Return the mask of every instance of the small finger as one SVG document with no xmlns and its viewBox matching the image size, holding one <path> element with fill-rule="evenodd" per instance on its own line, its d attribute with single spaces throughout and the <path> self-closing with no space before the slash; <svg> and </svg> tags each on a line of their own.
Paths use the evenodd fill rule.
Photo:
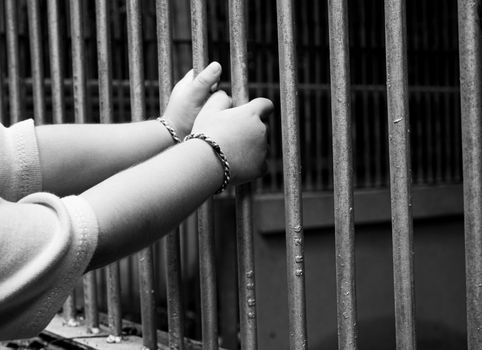
<svg viewBox="0 0 482 350">
<path fill-rule="evenodd" d="M 232 99 L 222 90 L 220 90 L 211 95 L 202 108 L 200 112 L 201 113 L 221 111 L 232 107 Z"/>
</svg>

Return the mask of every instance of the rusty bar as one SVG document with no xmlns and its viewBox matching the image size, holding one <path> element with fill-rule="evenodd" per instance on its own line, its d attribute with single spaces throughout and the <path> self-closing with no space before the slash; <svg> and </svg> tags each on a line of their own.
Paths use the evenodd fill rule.
<svg viewBox="0 0 482 350">
<path fill-rule="evenodd" d="M 73 82 L 74 108 L 75 123 L 85 123 L 87 119 L 87 100 L 85 62 L 84 22 L 83 24 L 82 2 L 77 0 L 70 0 L 70 22 L 72 45 L 72 60 Z M 85 324 L 88 331 L 95 334 L 99 332 L 99 324 L 97 302 L 96 288 L 97 283 L 94 271 L 85 274 L 83 279 Z"/>
<path fill-rule="evenodd" d="M 217 300 L 216 279 L 215 258 L 213 201 L 210 197 L 198 210 L 198 232 L 199 236 L 200 272 L 201 304 L 201 314 L 203 349 L 218 349 L 218 343 Z M 192 44 L 194 74 L 197 75 L 208 64 L 207 35 L 207 4 L 205 0 L 191 0 L 190 4 L 191 16 Z"/>
<path fill-rule="evenodd" d="M 100 114 L 100 121 L 103 123 L 113 123 L 112 76 L 111 37 L 110 20 L 110 2 L 107 0 L 96 0 L 96 28 L 98 55 L 99 102 Z M 106 267 L 107 302 L 108 324 L 110 333 L 107 342 L 117 343 L 121 341 L 122 323 L 122 316 L 120 298 L 120 281 L 119 262 L 116 262 Z"/>
<path fill-rule="evenodd" d="M 336 259 L 337 293 L 338 345 L 338 349 L 343 350 L 357 349 L 357 323 L 355 281 L 354 222 L 353 199 L 353 177 L 352 144 L 350 73 L 347 4 L 346 0 L 328 0 L 330 55 L 331 101 L 332 115 L 334 199 L 335 235 Z"/>
<path fill-rule="evenodd" d="M 170 349 L 184 349 L 184 317 L 181 268 L 180 245 L 180 233 L 179 228 L 167 235 L 164 247 L 165 251 L 167 275 L 166 285 L 167 287 L 167 297 L 169 344 Z M 157 34 L 159 79 L 159 90 L 160 114 L 163 114 L 168 102 L 173 83 L 172 41 L 171 7 L 170 0 L 156 0 Z"/>
<path fill-rule="evenodd" d="M 40 9 L 39 2 L 38 0 L 28 0 L 27 5 L 29 29 L 29 37 L 31 61 L 32 77 L 32 90 L 34 105 L 34 114 L 36 122 L 40 124 L 44 124 L 46 120 L 45 117 L 45 100 L 44 77 L 42 47 L 41 45 L 42 41 Z"/>
<path fill-rule="evenodd" d="M 145 103 L 145 86 L 143 68 L 143 46 L 142 33 L 141 10 L 141 0 L 128 0 L 126 4 L 127 10 L 127 30 L 128 38 L 130 89 L 131 111 L 131 117 L 132 121 L 140 121 L 144 119 L 146 110 Z M 146 348 L 151 350 L 157 348 L 157 340 L 155 318 L 153 258 L 152 247 L 149 247 L 138 253 L 139 279 L 141 307 L 141 313 L 143 336 L 143 343 Z"/>
<path fill-rule="evenodd" d="M 253 193 L 251 183 L 236 187 L 236 205 L 237 241 L 239 297 L 240 319 L 240 337 L 242 349 L 257 349 L 257 328 L 255 286 L 255 272 L 253 238 Z M 231 67 L 231 88 L 234 106 L 239 106 L 249 101 L 247 61 L 247 8 L 245 0 L 229 0 L 230 55 Z"/>
<path fill-rule="evenodd" d="M 464 208 L 466 267 L 467 328 L 468 350 L 482 349 L 482 304 L 481 300 L 482 284 L 482 165 L 481 157 L 482 137 L 482 129 L 480 118 L 482 114 L 481 55 L 480 37 L 481 33 L 480 10 L 482 5 L 480 0 L 458 0 L 458 8 L 460 79 L 461 110 L 462 120 L 463 168 Z"/>
<path fill-rule="evenodd" d="M 18 35 L 17 2 L 16 0 L 6 0 L 5 4 L 7 48 L 7 56 L 9 87 L 9 101 L 10 107 L 9 111 L 10 115 L 10 123 L 14 124 L 22 119 L 21 83 L 20 78 Z"/>
<path fill-rule="evenodd" d="M 52 118 L 54 123 L 60 123 L 64 122 L 65 114 L 65 106 L 63 88 L 63 82 L 64 76 L 62 64 L 63 61 L 61 45 L 61 36 L 59 10 L 59 0 L 48 0 L 48 25 L 49 47 L 50 68 L 52 97 Z"/>
<path fill-rule="evenodd" d="M 415 349 L 416 345 L 415 336 L 415 312 L 413 262 L 413 228 L 411 196 L 411 178 L 409 132 L 409 119 L 406 42 L 406 11 L 404 0 L 385 0 L 385 25 L 386 47 L 387 77 L 387 94 L 389 145 L 392 225 L 395 313 L 396 339 L 397 349 Z"/>
<path fill-rule="evenodd" d="M 292 0 L 277 0 L 277 15 L 280 75 L 280 93 L 282 128 L 282 139 L 284 186 L 286 227 L 287 267 L 290 349 L 302 350 L 307 348 L 305 285 L 304 258 L 304 236 L 302 224 L 301 179 L 298 101 L 297 96 L 297 72 L 294 31 L 294 9 Z"/>
</svg>

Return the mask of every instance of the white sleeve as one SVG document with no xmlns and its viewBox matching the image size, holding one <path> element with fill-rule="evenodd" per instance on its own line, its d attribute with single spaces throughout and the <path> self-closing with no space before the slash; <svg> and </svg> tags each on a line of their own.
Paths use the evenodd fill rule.
<svg viewBox="0 0 482 350">
<path fill-rule="evenodd" d="M 39 153 L 33 120 L 29 119 L 18 123 L 8 128 L 0 124 L 0 197 L 12 201 L 16 201 L 31 193 L 42 191 L 42 182 Z"/>
<path fill-rule="evenodd" d="M 16 203 L 0 200 L 0 340 L 25 338 L 34 336 L 43 330 L 61 306 L 87 268 L 97 245 L 98 229 L 96 217 L 87 201 L 81 197 L 73 196 L 61 199 L 49 193 L 38 193 L 28 196 Z"/>
</svg>

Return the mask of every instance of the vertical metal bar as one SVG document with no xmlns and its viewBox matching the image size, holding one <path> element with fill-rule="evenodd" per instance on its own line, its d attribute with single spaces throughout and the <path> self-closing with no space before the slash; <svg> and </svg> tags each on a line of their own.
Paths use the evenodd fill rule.
<svg viewBox="0 0 482 350">
<path fill-rule="evenodd" d="M 200 265 L 201 304 L 202 316 L 202 331 L 203 349 L 218 349 L 217 301 L 215 258 L 213 203 L 211 197 L 198 209 L 198 222 Z M 207 4 L 205 0 L 191 0 L 191 18 L 192 40 L 193 62 L 194 74 L 197 75 L 208 64 L 207 35 Z"/>
<path fill-rule="evenodd" d="M 462 115 L 463 169 L 464 204 L 466 265 L 467 321 L 468 350 L 482 349 L 482 304 L 481 300 L 482 286 L 482 164 L 481 156 L 482 138 L 482 127 L 480 121 L 482 110 L 481 42 L 480 44 L 481 26 L 480 10 L 482 5 L 481 0 L 458 0 L 458 9 L 460 76 L 461 111 Z"/>
<path fill-rule="evenodd" d="M 338 343 L 338 348 L 344 350 L 357 349 L 356 305 L 355 280 L 354 229 L 353 194 L 352 130 L 351 119 L 351 100 L 347 2 L 343 0 L 328 0 L 330 51 L 331 92 L 333 148 L 334 205 L 337 289 Z"/>
<path fill-rule="evenodd" d="M 257 349 L 257 328 L 255 286 L 255 272 L 253 238 L 253 195 L 251 183 L 236 187 L 237 246 L 240 320 L 240 336 L 242 349 Z M 243 0 L 229 0 L 229 8 L 230 48 L 232 97 L 234 106 L 239 106 L 249 101 L 247 59 L 247 3 Z"/>
<path fill-rule="evenodd" d="M 59 6 L 59 0 L 48 0 L 47 6 L 48 16 L 48 27 L 49 47 L 50 69 L 52 104 L 52 119 L 53 123 L 59 124 L 64 122 L 65 114 L 65 109 L 63 87 L 63 66 L 62 68 L 63 57 L 61 48 Z M 75 294 L 72 294 L 66 301 L 64 305 L 64 317 L 66 320 L 68 325 L 73 326 L 79 325 L 77 324 L 75 312 Z"/>
<path fill-rule="evenodd" d="M 87 92 L 86 87 L 85 54 L 84 29 L 82 7 L 82 2 L 78 0 L 70 0 L 70 13 L 72 48 L 73 94 L 74 98 L 74 114 L 76 123 L 85 123 L 87 119 Z M 96 279 L 95 272 L 91 271 L 85 275 L 83 279 L 84 299 L 84 309 L 87 331 L 95 334 L 99 332 L 98 310 L 97 304 L 96 285 Z"/>
<path fill-rule="evenodd" d="M 304 256 L 304 236 L 302 224 L 301 180 L 299 126 L 297 91 L 297 72 L 294 31 L 294 15 L 293 0 L 277 0 L 277 15 L 280 75 L 280 92 L 282 127 L 282 139 L 285 206 L 287 261 L 290 349 L 307 349 L 306 317 Z"/>
<path fill-rule="evenodd" d="M 100 116 L 101 123 L 113 123 L 112 77 L 111 37 L 110 22 L 110 2 L 107 0 L 96 0 L 96 28 L 98 55 L 99 102 Z M 108 322 L 110 333 L 107 342 L 112 343 L 116 343 L 121 341 L 122 324 L 122 316 L 120 298 L 120 271 L 119 262 L 116 262 L 106 267 L 107 300 Z"/>
<path fill-rule="evenodd" d="M 45 124 L 45 103 L 44 80 L 43 60 L 42 45 L 41 47 L 42 40 L 40 11 L 39 0 L 28 0 L 27 3 L 29 30 L 30 53 L 31 57 L 32 81 L 32 89 L 34 105 L 34 112 L 35 120 L 40 124 Z"/>
<path fill-rule="evenodd" d="M 167 286 L 169 341 L 169 345 L 170 349 L 184 349 L 184 317 L 181 268 L 180 245 L 180 231 L 178 227 L 175 231 L 171 232 L 167 235 L 164 247 L 165 249 L 167 276 L 166 286 Z M 163 114 L 168 102 L 173 83 L 172 41 L 171 7 L 170 0 L 156 0 L 157 34 L 159 78 L 159 90 L 160 114 Z"/>
<path fill-rule="evenodd" d="M 17 1 L 13 0 L 6 0 L 6 6 L 5 10 L 6 18 L 7 46 L 9 89 L 10 117 L 11 125 L 21 120 L 22 116 L 20 70 L 19 63 L 18 31 L 17 8 Z"/>
<path fill-rule="evenodd" d="M 404 0 L 385 0 L 385 24 L 387 75 L 387 92 L 390 168 L 390 176 L 393 243 L 394 283 L 395 307 L 396 339 L 397 349 L 415 349 L 415 312 L 413 262 L 413 229 L 411 199 L 411 178 L 409 132 L 409 121 L 406 40 L 406 16 Z"/>
<path fill-rule="evenodd" d="M 63 52 L 61 48 L 59 6 L 59 0 L 48 0 L 48 25 L 49 47 L 50 67 L 52 98 L 52 112 L 53 116 L 52 118 L 54 123 L 60 123 L 64 122 L 65 112 L 65 108 L 63 88 L 63 78 L 64 80 L 62 61 L 63 63 Z"/>
<path fill-rule="evenodd" d="M 127 7 L 127 25 L 129 60 L 130 89 L 131 109 L 132 121 L 141 121 L 145 116 L 145 86 L 143 68 L 143 48 L 142 33 L 141 10 L 141 4 L 140 0 L 128 0 L 126 5 Z M 138 253 L 139 278 L 141 307 L 141 313 L 144 347 L 152 350 L 157 348 L 157 339 L 155 319 L 155 310 L 154 287 L 153 260 L 152 247 L 148 247 Z"/>
</svg>

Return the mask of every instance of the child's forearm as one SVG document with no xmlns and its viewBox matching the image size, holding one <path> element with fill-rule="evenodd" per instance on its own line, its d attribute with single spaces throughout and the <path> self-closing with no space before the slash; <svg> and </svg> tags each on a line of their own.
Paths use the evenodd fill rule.
<svg viewBox="0 0 482 350">
<path fill-rule="evenodd" d="M 89 268 L 95 268 L 106 264 L 136 251 L 152 243 L 170 231 L 219 188 L 223 181 L 223 167 L 208 144 L 200 140 L 190 140 L 166 151 L 141 164 L 117 174 L 83 193 L 82 195 L 92 206 L 97 216 L 100 231 L 97 249 Z"/>
<path fill-rule="evenodd" d="M 60 196 L 79 193 L 87 189 L 120 171 L 145 160 L 153 156 L 174 144 L 173 139 L 164 126 L 155 120 L 136 123 L 100 125 L 96 124 L 72 125 L 52 125 L 36 127 L 36 131 L 40 156 L 43 190 L 54 193 Z"/>
</svg>

